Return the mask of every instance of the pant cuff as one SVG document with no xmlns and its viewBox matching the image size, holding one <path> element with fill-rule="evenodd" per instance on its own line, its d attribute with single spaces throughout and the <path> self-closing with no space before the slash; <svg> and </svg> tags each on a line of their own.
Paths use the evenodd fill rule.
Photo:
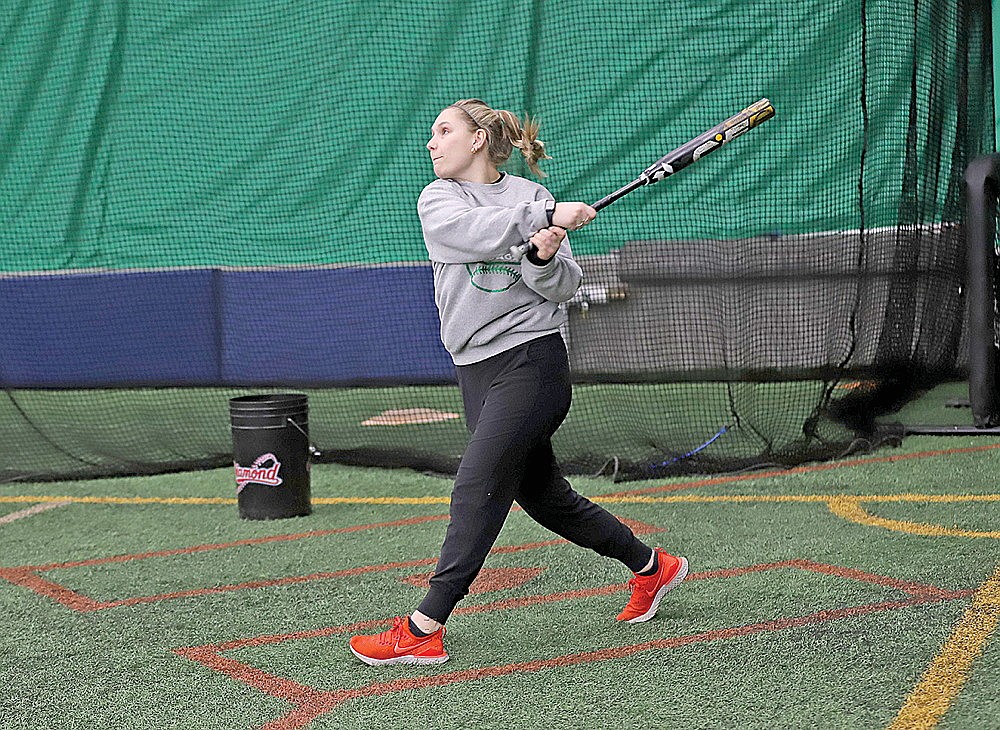
<svg viewBox="0 0 1000 730">
<path fill-rule="evenodd" d="M 461 598 L 461 596 L 456 597 L 452 594 L 439 590 L 432 586 L 430 590 L 423 600 L 416 609 L 421 613 L 438 622 L 444 624 Z"/>
</svg>

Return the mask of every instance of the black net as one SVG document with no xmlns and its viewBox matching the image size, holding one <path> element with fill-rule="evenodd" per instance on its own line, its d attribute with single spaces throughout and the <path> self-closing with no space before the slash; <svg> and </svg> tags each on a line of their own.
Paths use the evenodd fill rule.
<svg viewBox="0 0 1000 730">
<path fill-rule="evenodd" d="M 691 2 L 551 3 L 463 2 L 296 3 L 293 9 L 260 0 L 224 5 L 198 0 L 130 4 L 19 3 L 7 20 L 0 55 L 1 305 L 5 322 L 0 368 L 1 477 L 34 479 L 150 472 L 224 465 L 232 459 L 227 402 L 236 395 L 294 390 L 309 394 L 311 436 L 326 460 L 453 471 L 467 439 L 452 364 L 440 343 L 430 270 L 415 210 L 416 197 L 434 175 L 424 146 L 437 111 L 458 98 L 480 97 L 495 107 L 538 115 L 549 152 L 544 183 L 558 200 L 594 201 L 625 184 L 660 156 L 764 96 L 776 106 L 776 117 L 654 187 L 642 188 L 604 210 L 596 222 L 570 238 L 586 276 L 564 331 L 576 383 L 573 407 L 554 444 L 567 470 L 631 478 L 737 469 L 831 457 L 873 442 L 874 420 L 932 384 L 963 373 L 963 238 L 960 181 L 968 160 L 994 148 L 989 3 L 958 0 Z"/>
</svg>

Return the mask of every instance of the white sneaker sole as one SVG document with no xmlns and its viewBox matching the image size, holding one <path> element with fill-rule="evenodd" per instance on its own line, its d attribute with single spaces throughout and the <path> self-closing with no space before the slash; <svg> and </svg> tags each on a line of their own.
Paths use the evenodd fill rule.
<svg viewBox="0 0 1000 730">
<path fill-rule="evenodd" d="M 410 655 L 406 655 L 385 659 L 375 659 L 361 654 L 349 645 L 350 651 L 360 660 L 366 664 L 373 666 L 402 664 L 413 665 L 429 665 L 440 664 L 448 661 L 449 657 L 447 654 L 439 657 L 421 657 Z"/>
<path fill-rule="evenodd" d="M 679 557 L 680 567 L 674 578 L 669 582 L 660 588 L 654 597 L 650 608 L 642 615 L 627 620 L 626 623 L 641 623 L 650 620 L 655 616 L 659 605 L 666 593 L 680 584 L 684 580 L 688 573 L 688 563 L 687 559 L 683 557 Z"/>
</svg>

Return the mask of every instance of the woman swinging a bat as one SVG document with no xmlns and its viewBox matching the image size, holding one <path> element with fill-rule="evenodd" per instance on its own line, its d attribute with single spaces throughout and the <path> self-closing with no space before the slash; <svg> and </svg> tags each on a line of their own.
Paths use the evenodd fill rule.
<svg viewBox="0 0 1000 730">
<path fill-rule="evenodd" d="M 366 664 L 437 664 L 448 660 L 443 644 L 445 623 L 480 571 L 515 501 L 536 522 L 575 544 L 621 562 L 633 573 L 631 598 L 616 620 L 638 624 L 653 618 L 665 593 L 680 584 L 688 573 L 688 560 L 645 545 L 619 519 L 571 489 L 554 457 L 551 439 L 569 411 L 571 390 L 567 352 L 558 330 L 567 317 L 559 305 L 574 296 L 583 275 L 570 250 L 565 231 L 579 229 L 594 219 L 598 211 L 582 202 L 557 203 L 542 185 L 498 170 L 517 147 L 534 175 L 542 176 L 537 163 L 548 156 L 537 137 L 538 124 L 471 98 L 448 106 L 435 119 L 427 145 L 436 178 L 421 192 L 417 206 L 425 242 L 432 265 L 442 341 L 454 360 L 471 438 L 461 460 L 451 497 L 450 521 L 428 593 L 410 617 L 396 618 L 388 631 L 350 639 L 350 650 Z M 527 241 L 534 245 L 523 258 L 511 250 Z"/>
</svg>

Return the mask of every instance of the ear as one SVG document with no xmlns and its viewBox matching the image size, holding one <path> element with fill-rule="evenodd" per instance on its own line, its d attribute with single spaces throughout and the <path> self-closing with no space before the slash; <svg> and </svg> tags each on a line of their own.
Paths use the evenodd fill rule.
<svg viewBox="0 0 1000 730">
<path fill-rule="evenodd" d="M 486 143 L 487 135 L 485 130 L 481 129 L 477 129 L 474 133 L 474 140 L 472 148 L 472 152 L 478 152 Z"/>
</svg>

